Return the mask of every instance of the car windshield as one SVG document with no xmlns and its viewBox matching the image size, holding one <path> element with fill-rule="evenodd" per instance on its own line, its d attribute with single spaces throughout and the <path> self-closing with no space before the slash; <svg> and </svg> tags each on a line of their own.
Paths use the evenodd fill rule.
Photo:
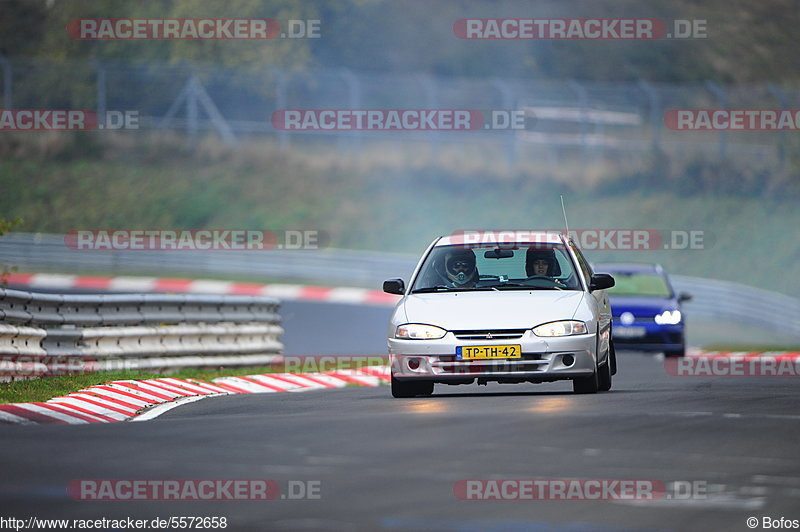
<svg viewBox="0 0 800 532">
<path fill-rule="evenodd" d="M 664 276 L 660 274 L 614 272 L 612 274 L 615 280 L 615 286 L 609 290 L 609 295 L 614 296 L 638 296 L 659 297 L 668 298 L 672 296 L 672 292 Z"/>
<path fill-rule="evenodd" d="M 580 290 L 580 283 L 572 262 L 564 246 L 560 244 L 525 243 L 505 244 L 499 247 L 495 244 L 462 246 L 458 245 L 435 247 L 426 258 L 412 287 L 412 293 L 478 290 Z"/>
</svg>

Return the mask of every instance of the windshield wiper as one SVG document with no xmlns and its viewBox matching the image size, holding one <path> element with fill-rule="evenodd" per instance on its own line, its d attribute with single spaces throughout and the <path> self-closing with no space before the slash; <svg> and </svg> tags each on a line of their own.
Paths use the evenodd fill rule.
<svg viewBox="0 0 800 532">
<path fill-rule="evenodd" d="M 430 293 L 442 291 L 475 291 L 498 290 L 494 286 L 482 287 L 449 287 L 441 285 L 437 285 L 437 286 L 415 289 L 410 292 L 411 294 L 424 293 Z"/>
<path fill-rule="evenodd" d="M 439 284 L 438 286 L 419 288 L 411 291 L 412 294 L 419 293 L 423 293 L 436 292 L 442 290 L 450 290 L 454 288 L 445 286 Z"/>
<path fill-rule="evenodd" d="M 563 288 L 555 285 L 548 287 L 537 286 L 518 283 L 504 283 L 497 285 L 492 285 L 488 288 L 500 289 L 507 288 L 517 289 L 540 290 L 563 290 Z"/>
</svg>

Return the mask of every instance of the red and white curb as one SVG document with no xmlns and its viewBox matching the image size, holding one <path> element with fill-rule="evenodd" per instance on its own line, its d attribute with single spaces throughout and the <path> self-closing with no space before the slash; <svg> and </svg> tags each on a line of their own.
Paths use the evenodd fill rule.
<svg viewBox="0 0 800 532">
<path fill-rule="evenodd" d="M 392 306 L 397 302 L 399 296 L 365 288 L 345 287 L 329 287 L 288 284 L 265 284 L 234 282 L 214 280 L 198 280 L 167 278 L 118 276 L 119 277 L 104 277 L 41 273 L 10 273 L 3 278 L 9 286 L 33 289 L 63 289 L 123 292 L 163 292 L 205 294 L 268 296 L 284 300 L 293 300 Z"/>
<path fill-rule="evenodd" d="M 94 386 L 44 402 L 0 404 L 0 423 L 23 424 L 79 424 L 142 420 L 151 419 L 176 406 L 211 396 L 251 393 L 299 392 L 317 389 L 341 388 L 348 385 L 377 386 L 390 381 L 390 370 L 388 366 L 369 366 L 357 369 L 346 369 L 315 373 L 274 373 L 212 379 L 210 383 L 192 379 L 181 379 L 166 377 L 139 381 L 131 380 L 122 380 Z"/>
</svg>

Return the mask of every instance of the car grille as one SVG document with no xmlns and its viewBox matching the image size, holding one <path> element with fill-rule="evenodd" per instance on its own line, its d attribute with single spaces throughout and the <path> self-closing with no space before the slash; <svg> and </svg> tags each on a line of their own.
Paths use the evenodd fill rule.
<svg viewBox="0 0 800 532">
<path fill-rule="evenodd" d="M 680 333 L 676 333 L 659 331 L 657 332 L 649 332 L 643 336 L 626 338 L 627 337 L 614 337 L 615 343 L 622 344 L 679 344 L 683 343 L 683 335 Z"/>
<path fill-rule="evenodd" d="M 457 360 L 454 355 L 439 355 L 437 360 L 431 362 L 434 372 L 441 375 L 455 375 L 471 373 L 497 373 L 534 372 L 546 370 L 551 354 L 524 354 L 518 359 L 472 360 L 467 361 Z"/>
<path fill-rule="evenodd" d="M 528 329 L 500 329 L 496 330 L 463 330 L 451 331 L 457 339 L 464 340 L 505 340 L 521 338 Z"/>
<path fill-rule="evenodd" d="M 648 317 L 640 316 L 635 316 L 632 324 L 639 323 L 654 323 L 655 318 L 652 316 Z M 621 323 L 620 316 L 612 316 L 613 321 L 618 322 L 616 323 Z"/>
</svg>

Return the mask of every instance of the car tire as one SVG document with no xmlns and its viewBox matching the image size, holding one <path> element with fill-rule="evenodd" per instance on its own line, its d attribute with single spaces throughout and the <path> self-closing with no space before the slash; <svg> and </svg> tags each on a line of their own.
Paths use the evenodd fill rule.
<svg viewBox="0 0 800 532">
<path fill-rule="evenodd" d="M 665 351 L 665 357 L 669 358 L 678 357 L 685 357 L 685 346 L 684 346 L 679 349 L 675 350 L 671 350 Z"/>
<path fill-rule="evenodd" d="M 597 393 L 599 387 L 598 372 L 597 367 L 591 376 L 575 378 L 573 380 L 573 392 L 577 394 L 590 394 Z"/>
<path fill-rule="evenodd" d="M 416 383 L 405 381 L 398 381 L 392 374 L 391 381 L 391 393 L 394 398 L 405 398 L 414 397 L 416 394 Z"/>
<path fill-rule="evenodd" d="M 573 378 L 573 392 L 577 394 L 590 394 L 597 393 L 600 384 L 599 377 L 599 366 L 597 362 L 595 362 L 595 371 L 591 376 L 583 377 Z M 599 339 L 596 345 L 597 347 L 595 353 L 599 358 Z M 608 367 L 608 359 L 606 362 L 606 367 Z"/>
<path fill-rule="evenodd" d="M 409 398 L 419 396 L 417 395 L 429 396 L 433 393 L 434 383 L 431 381 L 401 381 L 392 376 L 391 379 L 391 390 L 393 398 Z"/>
<path fill-rule="evenodd" d="M 421 382 L 417 382 L 418 388 L 417 395 L 426 396 L 430 396 L 433 394 L 434 386 L 434 381 L 423 381 Z"/>
<path fill-rule="evenodd" d="M 599 366 L 597 371 L 598 379 L 598 390 L 605 392 L 610 390 L 612 386 L 612 375 L 610 365 L 610 360 L 607 360 L 605 364 Z M 610 353 L 609 356 L 610 359 Z"/>
<path fill-rule="evenodd" d="M 617 374 L 617 365 L 616 352 L 614 344 L 612 339 L 610 342 L 610 373 L 612 376 Z"/>
</svg>

